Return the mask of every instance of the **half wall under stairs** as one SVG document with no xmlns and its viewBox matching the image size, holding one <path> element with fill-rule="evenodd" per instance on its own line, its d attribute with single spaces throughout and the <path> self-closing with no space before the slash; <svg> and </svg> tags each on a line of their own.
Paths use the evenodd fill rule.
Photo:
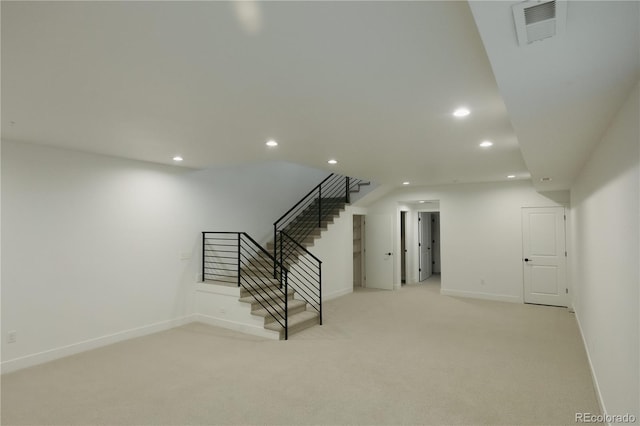
<svg viewBox="0 0 640 426">
<path fill-rule="evenodd" d="M 195 297 L 195 307 L 196 313 L 194 317 L 196 321 L 253 335 L 276 340 L 284 338 L 282 327 L 266 316 L 264 311 L 256 301 L 239 287 L 215 280 L 196 284 Z M 318 314 L 305 309 L 306 302 L 296 300 L 294 292 L 290 291 L 290 301 L 292 305 L 289 309 L 289 335 L 301 331 L 318 323 Z"/>
</svg>

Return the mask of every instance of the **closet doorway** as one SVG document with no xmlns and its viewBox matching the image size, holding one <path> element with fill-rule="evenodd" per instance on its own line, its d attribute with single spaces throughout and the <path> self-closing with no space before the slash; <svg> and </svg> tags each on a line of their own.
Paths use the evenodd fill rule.
<svg viewBox="0 0 640 426">
<path fill-rule="evenodd" d="M 353 287 L 354 289 L 365 287 L 365 225 L 365 215 L 353 215 Z"/>
<path fill-rule="evenodd" d="M 418 272 L 419 282 L 425 281 L 434 274 L 440 274 L 441 270 L 440 253 L 440 212 L 418 212 Z"/>
</svg>

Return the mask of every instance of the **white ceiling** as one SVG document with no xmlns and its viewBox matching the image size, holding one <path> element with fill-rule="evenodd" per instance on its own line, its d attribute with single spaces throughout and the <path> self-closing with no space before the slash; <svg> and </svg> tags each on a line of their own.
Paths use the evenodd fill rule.
<svg viewBox="0 0 640 426">
<path fill-rule="evenodd" d="M 512 15 L 511 5 L 519 2 L 481 1 L 470 4 L 513 126 L 516 132 L 523 157 L 538 190 L 553 190 L 569 188 L 594 146 L 602 137 L 612 118 L 628 96 L 640 76 L 640 10 L 638 1 L 568 1 L 565 33 L 522 47 L 518 47 Z M 542 177 L 551 177 L 552 181 L 545 183 L 539 182 Z"/>
<path fill-rule="evenodd" d="M 521 48 L 517 46 L 509 2 L 457 2 L 2 2 L 2 139 L 58 146 L 167 164 L 176 153 L 186 158 L 182 165 L 199 168 L 224 163 L 287 160 L 397 186 L 405 179 L 415 184 L 498 181 L 513 173 L 522 179 L 552 176 L 552 184 L 536 184 L 539 189 L 566 189 L 639 75 L 638 2 L 569 2 L 566 34 Z M 467 105 L 473 113 L 462 121 L 451 116 L 454 107 Z M 263 144 L 271 137 L 279 141 L 279 147 L 270 150 Z M 491 150 L 477 147 L 484 138 L 495 142 Z M 338 158 L 338 166 L 327 166 L 328 158 Z"/>
</svg>

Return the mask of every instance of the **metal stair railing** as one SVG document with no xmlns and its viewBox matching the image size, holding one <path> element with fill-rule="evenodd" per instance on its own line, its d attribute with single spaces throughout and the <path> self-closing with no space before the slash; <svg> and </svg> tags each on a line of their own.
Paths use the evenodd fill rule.
<svg viewBox="0 0 640 426">
<path fill-rule="evenodd" d="M 318 311 L 322 325 L 322 288 L 321 261 L 308 251 L 304 245 L 305 240 L 310 237 L 313 232 L 322 228 L 324 223 L 328 225 L 328 219 L 350 202 L 351 193 L 359 191 L 361 186 L 370 184 L 362 180 L 336 174 L 330 174 L 284 214 L 273 225 L 273 257 L 280 260 L 280 267 L 289 267 L 289 282 L 291 286 L 310 306 Z M 273 273 L 275 278 L 282 274 L 274 265 Z"/>
<path fill-rule="evenodd" d="M 305 300 L 309 306 L 318 312 L 320 325 L 322 325 L 322 287 L 318 284 L 322 282 L 322 261 L 320 260 L 292 238 L 284 231 L 279 231 L 280 236 L 279 241 L 280 246 L 278 251 L 280 256 L 279 261 L 280 265 L 286 265 L 289 272 L 288 277 L 297 294 Z"/>
<path fill-rule="evenodd" d="M 260 304 L 275 321 L 283 327 L 285 340 L 288 339 L 288 309 L 289 271 L 265 249 L 245 232 L 202 232 L 202 277 L 204 282 L 211 281 L 217 281 L 235 284 L 243 289 Z M 273 274 L 274 266 L 279 272 L 279 279 L 275 280 Z"/>
<path fill-rule="evenodd" d="M 368 183 L 361 180 L 335 174 L 330 174 L 284 214 L 273 224 L 274 248 L 274 257 L 277 258 L 278 232 L 283 230 L 291 237 L 301 244 L 312 231 L 323 226 L 323 221 L 333 213 L 350 203 L 350 195 L 353 190 L 359 190 L 360 186 Z"/>
</svg>

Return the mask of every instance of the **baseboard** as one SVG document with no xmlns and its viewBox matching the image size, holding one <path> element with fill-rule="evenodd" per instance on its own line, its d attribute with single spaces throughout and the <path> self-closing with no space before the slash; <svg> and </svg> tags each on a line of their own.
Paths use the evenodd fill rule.
<svg viewBox="0 0 640 426">
<path fill-rule="evenodd" d="M 331 300 L 351 293 L 353 292 L 353 287 L 349 287 L 329 293 L 327 293 L 323 294 L 322 300 L 325 301 Z"/>
<path fill-rule="evenodd" d="M 604 403 L 599 385 L 597 378 L 586 341 L 585 337 L 580 321 L 578 313 L 574 308 L 575 316 L 576 320 L 580 333 L 587 357 L 593 383 L 595 391 L 601 414 L 606 415 L 607 411 Z"/>
<path fill-rule="evenodd" d="M 202 314 L 194 314 L 191 316 L 192 322 L 200 322 L 209 325 L 215 326 L 240 332 L 270 339 L 279 340 L 279 333 L 269 330 L 267 330 L 262 327 L 258 327 L 234 321 L 213 317 Z"/>
<path fill-rule="evenodd" d="M 183 325 L 193 321 L 191 315 L 179 318 L 160 322 L 104 336 L 99 337 L 33 354 L 5 361 L 0 364 L 0 370 L 1 374 L 7 373 L 48 362 L 61 358 L 126 340 L 151 334 L 163 331 Z"/>
<path fill-rule="evenodd" d="M 497 301 L 507 302 L 514 303 L 523 303 L 520 297 L 514 296 L 504 295 L 488 293 L 453 290 L 445 289 L 441 289 L 440 294 L 448 296 L 461 297 L 479 299 Z"/>
</svg>

